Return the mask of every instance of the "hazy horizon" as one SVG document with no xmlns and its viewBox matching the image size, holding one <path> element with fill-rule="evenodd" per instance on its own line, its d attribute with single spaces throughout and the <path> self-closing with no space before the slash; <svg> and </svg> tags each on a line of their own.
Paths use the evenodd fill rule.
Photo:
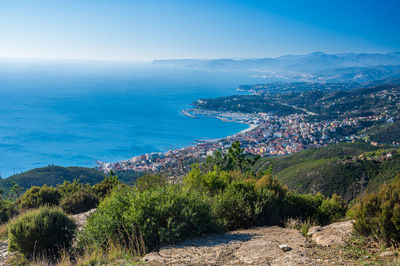
<svg viewBox="0 0 400 266">
<path fill-rule="evenodd" d="M 149 60 L 142 60 L 144 61 L 136 60 L 124 60 L 102 59 L 93 59 L 71 58 L 50 58 L 28 57 L 6 57 L 0 56 L 0 62 L 9 61 L 33 61 L 56 62 L 62 61 L 71 62 L 99 62 L 122 63 L 145 64 L 151 63 L 155 61 L 168 60 L 205 60 L 203 61 L 212 60 L 253 60 L 270 58 L 273 59 L 277 59 L 288 56 L 305 56 L 314 54 L 318 53 L 322 53 L 328 55 L 338 55 L 353 54 L 366 55 L 383 54 L 381 55 L 400 53 L 400 50 L 395 50 L 384 52 L 374 51 L 376 52 L 370 52 L 360 53 L 352 51 L 340 53 L 329 53 L 318 50 L 309 53 L 299 54 L 283 54 L 275 56 L 245 57 L 234 57 L 236 56 L 228 57 L 204 57 L 198 58 L 194 57 L 180 58 L 156 58 Z"/>
<path fill-rule="evenodd" d="M 297 0 L 276 2 L 268 1 L 181 1 L 177 0 L 162 2 L 153 0 L 144 2 L 120 0 L 114 1 L 70 1 L 66 2 L 43 0 L 33 1 L 23 0 L 19 1 L 1 1 L 0 6 L 0 35 L 3 40 L 0 44 L 0 58 L 120 61 L 139 62 L 148 62 L 159 59 L 181 59 L 256 58 L 277 57 L 289 54 L 306 54 L 318 51 L 333 54 L 350 52 L 361 53 L 383 53 L 400 50 L 399 22 L 396 11 L 400 5 L 398 2 L 388 0 L 383 3 L 375 0 L 363 1 L 301 1 Z"/>
</svg>

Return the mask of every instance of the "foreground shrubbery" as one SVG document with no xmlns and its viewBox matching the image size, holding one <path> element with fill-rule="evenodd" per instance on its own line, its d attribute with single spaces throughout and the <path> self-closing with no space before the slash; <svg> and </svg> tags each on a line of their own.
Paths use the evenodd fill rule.
<svg viewBox="0 0 400 266">
<path fill-rule="evenodd" d="M 320 194 L 300 194 L 292 192 L 273 178 L 271 169 L 255 174 L 246 170 L 255 160 L 246 158 L 239 145 L 235 144 L 226 155 L 220 153 L 213 159 L 208 159 L 204 164 L 196 165 L 180 184 L 170 184 L 164 175 L 147 175 L 140 178 L 134 188 L 121 184 L 116 176 L 112 174 L 100 183 L 93 186 L 76 181 L 63 183 L 56 188 L 44 186 L 30 188 L 19 200 L 21 208 L 33 208 L 44 205 L 58 205 L 66 212 L 72 214 L 84 212 L 97 206 L 97 211 L 89 218 L 82 231 L 77 234 L 78 254 L 95 254 L 117 247 L 127 250 L 129 254 L 140 254 L 160 247 L 204 234 L 265 225 L 282 225 L 290 218 L 311 223 L 326 224 L 341 218 L 345 214 L 346 206 L 339 196 L 334 195 L 329 199 Z M 30 211 L 13 222 L 9 230 L 10 247 L 32 257 L 33 248 L 36 254 L 44 254 L 57 255 L 60 247 L 68 248 L 73 235 L 74 226 L 62 211 L 42 207 L 36 211 Z M 64 234 L 57 236 L 56 230 Z"/>
<path fill-rule="evenodd" d="M 240 228 L 246 228 L 257 225 L 273 225 L 280 224 L 281 219 L 280 208 L 282 201 L 278 192 L 266 186 L 257 188 L 257 186 L 250 180 L 246 180 L 242 181 L 236 181 L 229 185 L 228 185 L 226 189 L 212 200 L 213 213 L 219 224 L 221 224 L 225 230 L 232 230 Z"/>
<path fill-rule="evenodd" d="M 195 173 L 189 174 L 182 185 L 174 185 L 160 182 L 160 177 L 151 178 L 148 176 L 139 181 L 140 187 L 130 188 L 121 186 L 102 202 L 93 216 L 89 218 L 88 222 L 79 236 L 80 247 L 86 248 L 105 248 L 113 244 L 122 245 L 130 249 L 142 250 L 144 245 L 147 251 L 151 250 L 160 246 L 174 243 L 206 233 L 210 233 L 249 227 L 259 225 L 282 225 L 285 220 L 290 217 L 318 222 L 326 223 L 342 217 L 345 211 L 345 206 L 340 204 L 340 198 L 336 196 L 326 200 L 322 195 L 304 195 L 288 192 L 286 187 L 282 186 L 268 174 L 256 179 L 233 172 L 215 169 L 203 175 L 200 169 L 194 168 Z"/>
<path fill-rule="evenodd" d="M 99 202 L 99 198 L 96 193 L 92 186 L 88 184 L 84 184 L 77 180 L 73 180 L 73 182 L 66 181 L 65 180 L 63 184 L 56 186 L 61 195 L 60 206 L 64 211 L 71 214 L 75 214 L 85 212 L 96 207 Z"/>
<path fill-rule="evenodd" d="M 19 251 L 28 257 L 55 256 L 59 255 L 59 251 L 62 249 L 68 249 L 71 245 L 76 227 L 75 223 L 63 212 L 57 209 L 53 209 L 49 207 L 42 207 L 40 209 L 29 211 L 19 217 L 9 225 L 9 237 L 8 239 L 9 249 Z"/>
<path fill-rule="evenodd" d="M 4 223 L 6 222 L 13 216 L 17 213 L 17 207 L 16 205 L 13 201 L 5 199 L 0 199 L 0 223 Z"/>
<path fill-rule="evenodd" d="M 59 199 L 60 201 L 61 196 L 60 192 L 55 188 L 44 185 L 44 186 L 40 187 L 34 186 L 29 189 L 19 198 L 20 206 L 21 209 L 39 208 L 40 206 L 49 205 L 50 205 L 54 206 L 59 204 Z"/>
<path fill-rule="evenodd" d="M 95 214 L 89 219 L 87 224 L 79 237 L 81 246 L 96 247 L 106 247 L 111 244 L 121 244 L 127 247 L 137 249 L 142 249 L 144 245 L 148 251 L 161 245 L 172 244 L 187 238 L 198 236 L 205 233 L 217 232 L 216 224 L 212 218 L 210 206 L 205 197 L 196 192 L 184 189 L 180 186 L 170 185 L 163 187 L 159 187 L 149 190 L 140 191 L 136 189 L 121 187 L 117 189 L 107 198 L 100 204 Z"/>
<path fill-rule="evenodd" d="M 66 212 L 72 214 L 76 214 L 85 212 L 96 207 L 99 201 L 98 197 L 94 193 L 90 188 L 83 188 L 63 197 L 60 203 L 60 207 Z"/>
<path fill-rule="evenodd" d="M 398 177 L 397 180 L 391 184 L 383 185 L 379 192 L 365 196 L 351 211 L 355 220 L 355 228 L 360 234 L 371 236 L 378 240 L 383 241 L 388 245 L 400 246 L 400 180 Z"/>
</svg>

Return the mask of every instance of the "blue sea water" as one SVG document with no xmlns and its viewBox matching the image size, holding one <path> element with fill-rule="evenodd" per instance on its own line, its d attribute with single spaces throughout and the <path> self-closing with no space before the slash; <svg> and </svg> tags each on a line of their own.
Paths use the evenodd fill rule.
<svg viewBox="0 0 400 266">
<path fill-rule="evenodd" d="M 225 123 L 217 119 L 203 117 L 196 119 L 183 116 L 179 111 L 189 107 L 191 102 L 200 98 L 237 94 L 235 90 L 239 84 L 256 82 L 249 73 L 178 69 L 154 67 L 149 64 L 137 65 L 132 64 L 95 62 L 47 62 L 6 61 L 0 63 L 0 171 L 3 178 L 12 174 L 51 164 L 66 166 L 95 166 L 95 161 L 116 161 L 130 158 L 135 155 L 152 152 L 165 151 L 190 145 L 197 139 L 218 138 L 233 134 L 246 128 L 246 125 L 235 123 Z"/>
</svg>

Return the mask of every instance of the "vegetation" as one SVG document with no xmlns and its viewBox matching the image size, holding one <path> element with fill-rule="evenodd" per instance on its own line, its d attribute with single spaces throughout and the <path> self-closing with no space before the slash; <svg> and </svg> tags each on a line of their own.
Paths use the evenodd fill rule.
<svg viewBox="0 0 400 266">
<path fill-rule="evenodd" d="M 15 203 L 13 201 L 5 199 L 0 199 L 0 223 L 4 223 L 8 221 L 11 217 L 17 214 L 17 207 Z"/>
<path fill-rule="evenodd" d="M 27 171 L 20 174 L 14 175 L 9 177 L 5 179 L 0 179 L 0 189 L 3 189 L 6 194 L 12 187 L 14 183 L 20 187 L 22 192 L 29 188 L 33 186 L 42 186 L 46 184 L 49 186 L 56 186 L 57 184 L 61 184 L 66 180 L 71 182 L 75 179 L 79 179 L 85 183 L 95 184 L 100 182 L 104 179 L 104 175 L 98 171 L 92 168 L 78 167 L 64 167 L 51 165 L 47 167 L 38 168 Z"/>
<path fill-rule="evenodd" d="M 51 205 L 53 206 L 58 205 L 60 200 L 61 196 L 60 192 L 55 188 L 53 187 L 48 187 L 47 185 L 41 186 L 43 187 L 34 186 L 27 190 L 18 200 L 20 202 L 20 206 L 18 206 L 22 209 L 39 208 L 40 206 L 47 205 Z"/>
<path fill-rule="evenodd" d="M 384 143 L 391 144 L 399 141 L 400 139 L 400 122 L 396 122 L 392 123 L 387 123 L 374 126 L 366 130 L 365 134 L 369 136 L 370 140 L 373 141 L 380 143 Z"/>
<path fill-rule="evenodd" d="M 38 256 L 47 256 L 51 257 L 59 255 L 60 250 L 67 249 L 71 246 L 74 233 L 76 226 L 72 220 L 64 213 L 60 210 L 47 207 L 43 207 L 36 210 L 29 211 L 19 217 L 9 225 L 9 237 L 8 241 L 10 250 L 18 251 L 30 258 Z"/>
<path fill-rule="evenodd" d="M 255 163 L 253 171 L 257 173 L 267 170 L 271 167 L 274 175 L 280 182 L 288 186 L 289 189 L 301 193 L 315 193 L 319 192 L 327 197 L 331 197 L 334 193 L 340 196 L 348 202 L 356 198 L 361 195 L 376 191 L 380 185 L 393 179 L 400 171 L 400 160 L 399 151 L 395 149 L 374 147 L 366 143 L 344 143 L 327 146 L 322 148 L 308 150 L 288 156 L 278 157 L 270 157 L 262 158 Z"/>
<path fill-rule="evenodd" d="M 96 193 L 98 198 L 102 199 L 110 195 L 113 188 L 121 184 L 121 183 L 118 178 L 118 176 L 114 174 L 115 173 L 111 171 L 110 175 L 105 177 L 100 183 L 94 185 L 93 188 L 94 192 Z"/>
<path fill-rule="evenodd" d="M 355 206 L 351 212 L 355 219 L 355 228 L 360 234 L 371 236 L 384 243 L 398 247 L 400 244 L 400 176 L 393 183 L 382 186 L 379 192 L 370 194 L 361 199 L 361 201 Z"/>
<path fill-rule="evenodd" d="M 219 97 L 217 98 L 203 99 L 200 101 L 194 102 L 195 107 L 204 109 L 208 110 L 221 111 L 226 111 L 248 113 L 261 112 L 270 113 L 272 112 L 277 115 L 286 115 L 296 113 L 304 113 L 299 110 L 294 108 L 280 103 L 280 101 L 276 101 L 273 97 L 267 97 L 256 95 L 235 95 L 233 96 Z"/>
<path fill-rule="evenodd" d="M 92 189 L 87 187 L 84 187 L 70 194 L 64 196 L 60 202 L 60 207 L 67 213 L 71 214 L 75 214 L 82 213 L 94 208 L 98 205 L 99 201 L 99 199 Z"/>
<path fill-rule="evenodd" d="M 272 113 L 276 115 L 286 115 L 291 114 L 304 113 L 303 108 L 316 114 L 309 119 L 328 120 L 347 117 L 378 115 L 383 111 L 388 111 L 394 114 L 398 114 L 397 102 L 390 97 L 377 96 L 377 95 L 398 90 L 398 85 L 382 85 L 364 88 L 360 88 L 356 85 L 347 89 L 345 85 L 335 84 L 339 89 L 331 91 L 332 84 L 320 84 L 304 90 L 276 90 L 276 88 L 264 88 L 256 85 L 257 94 L 247 95 L 239 95 L 220 97 L 208 99 L 202 99 L 193 103 L 195 107 L 207 110 L 220 111 L 250 113 L 257 113 L 259 112 Z M 290 84 L 285 84 L 286 87 L 290 87 Z"/>
<path fill-rule="evenodd" d="M 202 163 L 193 165 L 191 170 L 180 183 L 170 182 L 165 176 L 147 174 L 140 178 L 134 186 L 124 185 L 113 172 L 97 184 L 91 185 L 76 179 L 51 187 L 46 185 L 29 189 L 16 200 L 20 209 L 38 208 L 21 215 L 8 225 L 10 249 L 20 251 L 29 261 L 36 256 L 55 258 L 65 251 L 73 261 L 91 264 L 111 262 L 103 256 L 123 256 L 132 258 L 165 245 L 174 244 L 186 239 L 209 233 L 216 233 L 255 226 L 284 225 L 299 229 L 305 235 L 311 225 L 325 225 L 341 219 L 346 215 L 349 200 L 357 197 L 361 191 L 369 192 L 368 187 L 381 182 L 392 180 L 391 174 L 400 171 L 397 167 L 400 156 L 396 149 L 380 149 L 361 143 L 336 145 L 279 158 L 254 158 L 246 156 L 237 142 L 225 153 L 217 152 Z M 400 205 L 400 180 L 382 187 L 382 191 L 367 196 L 348 212 L 355 218 L 357 231 L 365 235 L 371 235 L 389 244 L 398 245 L 400 238 L 397 213 Z M 76 227 L 63 211 L 72 214 L 84 212 L 96 207 L 96 212 L 89 217 L 87 223 L 76 236 L 77 245 L 72 248 L 71 243 Z M 0 203 L 0 214 L 5 213 L 0 218 L 5 222 L 18 211 L 12 200 L 3 199 Z M 364 173 L 365 182 L 363 190 L 354 191 L 355 196 L 343 199 L 340 195 L 346 195 L 353 184 L 360 184 L 360 178 L 355 178 Z M 316 168 L 328 180 L 317 179 L 311 174 Z M 320 182 L 321 193 L 316 192 L 316 182 Z M 54 209 L 44 205 L 58 205 L 60 209 Z M 63 236 L 55 238 L 56 232 L 63 232 Z M 303 186 L 292 186 L 297 182 Z M 337 174 L 330 173 L 333 168 Z"/>
<path fill-rule="evenodd" d="M 212 220 L 210 207 L 205 198 L 201 195 L 194 191 L 186 190 L 179 186 L 169 185 L 167 186 L 141 191 L 125 187 L 120 187 L 101 203 L 94 215 L 89 218 L 88 222 L 79 238 L 81 246 L 96 247 L 100 247 L 104 248 L 116 243 L 131 248 L 138 249 L 141 245 L 146 247 L 147 250 L 151 250 L 162 245 L 175 243 L 184 239 L 191 237 L 198 236 L 202 234 L 216 232 L 216 225 Z"/>
</svg>

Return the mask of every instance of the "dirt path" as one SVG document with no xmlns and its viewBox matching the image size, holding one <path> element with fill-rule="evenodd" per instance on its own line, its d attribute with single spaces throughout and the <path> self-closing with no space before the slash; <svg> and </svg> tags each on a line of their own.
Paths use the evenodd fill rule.
<svg viewBox="0 0 400 266">
<path fill-rule="evenodd" d="M 263 265 L 317 265 L 316 261 L 308 256 L 308 243 L 304 236 L 297 230 L 284 228 L 274 226 L 272 227 L 261 227 L 252 229 L 235 231 L 225 234 L 208 236 L 184 242 L 182 244 L 163 248 L 159 251 L 150 253 L 144 257 L 144 261 L 152 265 L 168 264 L 189 265 L 197 265 L 201 264 L 212 265 L 230 265 L 234 264 Z M 278 246 L 284 244 L 289 245 L 291 250 L 285 252 Z"/>
</svg>

